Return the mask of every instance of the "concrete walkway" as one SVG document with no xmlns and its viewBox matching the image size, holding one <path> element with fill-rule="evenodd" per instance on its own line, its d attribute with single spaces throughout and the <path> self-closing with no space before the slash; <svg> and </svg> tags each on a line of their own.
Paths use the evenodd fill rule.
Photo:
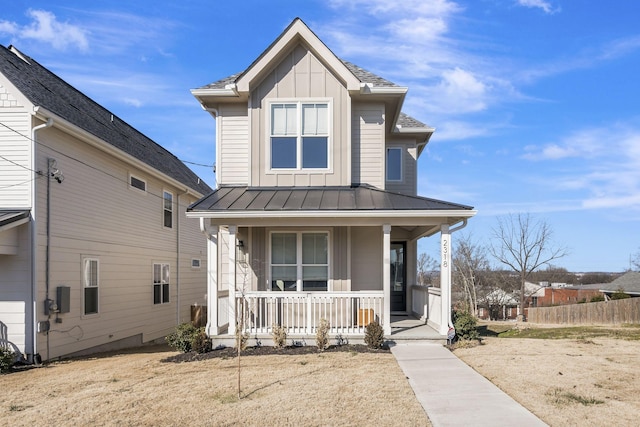
<svg viewBox="0 0 640 427">
<path fill-rule="evenodd" d="M 517 426 L 521 427 L 538 426 L 546 426 L 546 424 L 517 402 L 463 362 L 441 344 L 431 343 L 403 343 L 391 347 L 391 351 L 408 380 L 434 427 L 447 426 Z"/>
</svg>

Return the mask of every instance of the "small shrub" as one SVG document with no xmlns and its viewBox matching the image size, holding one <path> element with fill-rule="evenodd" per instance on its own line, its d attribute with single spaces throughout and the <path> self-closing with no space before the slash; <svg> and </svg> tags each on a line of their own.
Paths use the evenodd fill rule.
<svg viewBox="0 0 640 427">
<path fill-rule="evenodd" d="M 321 319 L 316 333 L 316 343 L 318 350 L 323 351 L 328 348 L 329 344 L 329 334 L 330 326 L 329 322 L 325 319 Z"/>
<path fill-rule="evenodd" d="M 272 325 L 272 330 L 271 334 L 274 342 L 274 347 L 279 348 L 284 348 L 286 344 L 287 335 L 285 330 L 281 325 Z"/>
<path fill-rule="evenodd" d="M 199 328 L 197 333 L 193 337 L 191 345 L 192 350 L 200 354 L 206 353 L 212 350 L 212 344 L 211 340 L 208 336 L 203 328 Z"/>
<path fill-rule="evenodd" d="M 384 344 L 384 332 L 382 326 L 377 321 L 373 321 L 365 327 L 365 335 L 364 340 L 366 344 L 369 348 L 376 349 L 382 348 Z"/>
<path fill-rule="evenodd" d="M 468 340 L 476 340 L 479 338 L 479 334 L 477 330 L 477 320 L 470 312 L 466 311 L 454 311 L 453 313 L 454 327 L 456 332 L 456 336 L 461 339 Z"/>
<path fill-rule="evenodd" d="M 192 349 L 192 344 L 200 329 L 195 327 L 194 325 L 189 322 L 188 323 L 184 323 L 177 326 L 175 332 L 168 335 L 165 339 L 169 346 L 184 353 L 190 352 Z M 204 332 L 203 327 L 202 330 Z"/>
<path fill-rule="evenodd" d="M 590 302 L 600 302 L 605 300 L 604 296 L 602 295 L 595 295 L 590 298 Z"/>
<path fill-rule="evenodd" d="M 8 372 L 13 365 L 15 360 L 15 353 L 7 349 L 0 348 L 0 373 Z"/>
<path fill-rule="evenodd" d="M 630 295 L 626 293 L 621 289 L 620 289 L 615 292 L 611 294 L 611 300 L 615 300 L 624 299 L 630 298 Z"/>
</svg>

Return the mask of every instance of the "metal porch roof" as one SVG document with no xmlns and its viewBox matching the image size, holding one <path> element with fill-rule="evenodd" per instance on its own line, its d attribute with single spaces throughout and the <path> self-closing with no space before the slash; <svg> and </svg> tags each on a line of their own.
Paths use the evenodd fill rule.
<svg viewBox="0 0 640 427">
<path fill-rule="evenodd" d="M 375 211 L 472 211 L 473 207 L 419 196 L 411 196 L 366 186 L 338 187 L 279 187 L 273 188 L 237 187 L 224 186 L 188 207 L 187 212 L 223 212 L 236 211 L 259 212 L 287 212 L 352 211 L 365 213 Z"/>
</svg>

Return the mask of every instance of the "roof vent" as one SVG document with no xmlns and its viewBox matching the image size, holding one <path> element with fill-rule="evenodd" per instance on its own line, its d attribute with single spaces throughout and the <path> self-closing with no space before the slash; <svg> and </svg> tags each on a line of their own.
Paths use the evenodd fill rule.
<svg viewBox="0 0 640 427">
<path fill-rule="evenodd" d="M 23 61 L 28 64 L 31 65 L 30 63 L 22 53 L 16 48 L 12 45 L 10 45 L 8 49 Z"/>
</svg>

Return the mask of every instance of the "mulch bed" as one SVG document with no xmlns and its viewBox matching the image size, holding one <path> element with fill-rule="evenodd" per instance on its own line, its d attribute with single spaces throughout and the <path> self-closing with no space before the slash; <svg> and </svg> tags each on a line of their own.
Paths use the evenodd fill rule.
<svg viewBox="0 0 640 427">
<path fill-rule="evenodd" d="M 241 353 L 242 357 L 249 356 L 272 355 L 281 355 L 283 356 L 292 355 L 316 354 L 338 352 L 367 353 L 379 353 L 383 354 L 391 352 L 388 346 L 378 349 L 373 349 L 361 344 L 346 344 L 348 345 L 331 346 L 322 352 L 315 346 L 289 346 L 282 348 L 278 348 L 270 346 L 249 347 Z M 177 363 L 199 361 L 215 358 L 222 358 L 224 359 L 237 357 L 237 350 L 233 347 L 223 347 L 225 348 L 215 349 L 209 352 L 200 354 L 195 352 L 182 353 L 162 359 L 161 362 L 170 363 Z"/>
</svg>

